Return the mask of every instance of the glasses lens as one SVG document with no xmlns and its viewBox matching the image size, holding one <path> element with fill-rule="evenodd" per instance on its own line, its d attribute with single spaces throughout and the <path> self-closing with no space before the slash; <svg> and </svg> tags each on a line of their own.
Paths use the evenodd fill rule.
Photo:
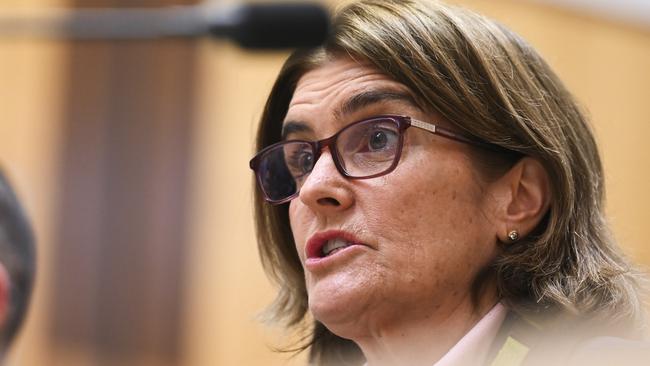
<svg viewBox="0 0 650 366">
<path fill-rule="evenodd" d="M 281 201 L 293 195 L 298 192 L 304 181 L 313 168 L 314 162 L 314 152 L 312 147 L 309 143 L 303 142 L 289 142 L 278 145 L 264 153 L 260 160 L 257 170 L 258 179 L 262 189 L 270 201 Z"/>
<path fill-rule="evenodd" d="M 400 141 L 400 132 L 398 122 L 389 118 L 378 118 L 355 124 L 342 131 L 337 140 L 337 148 L 341 158 L 341 163 L 346 172 L 353 177 L 364 177 L 379 174 L 391 168 L 396 160 L 399 149 Z"/>
</svg>

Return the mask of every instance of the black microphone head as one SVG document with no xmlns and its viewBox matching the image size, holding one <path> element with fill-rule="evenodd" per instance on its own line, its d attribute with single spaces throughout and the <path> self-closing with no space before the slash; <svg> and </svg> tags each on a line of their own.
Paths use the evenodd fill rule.
<svg viewBox="0 0 650 366">
<path fill-rule="evenodd" d="M 241 6 L 236 10 L 234 22 L 226 30 L 222 29 L 214 32 L 232 39 L 244 48 L 268 49 L 299 48 L 307 48 L 321 45 L 327 37 L 329 29 L 329 14 L 322 6 L 315 4 L 280 3 L 282 4 L 253 4 Z"/>
</svg>

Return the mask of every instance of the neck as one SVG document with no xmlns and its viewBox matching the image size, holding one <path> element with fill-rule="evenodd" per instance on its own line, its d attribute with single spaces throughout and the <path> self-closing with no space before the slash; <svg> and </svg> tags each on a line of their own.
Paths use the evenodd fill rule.
<svg viewBox="0 0 650 366">
<path fill-rule="evenodd" d="M 468 331 L 472 329 L 481 318 L 491 310 L 498 301 L 495 290 L 485 292 L 478 304 L 473 304 L 469 295 L 452 304 L 445 304 L 444 311 L 442 307 L 433 309 L 429 313 L 411 314 L 408 319 L 401 319 L 396 323 L 382 327 L 372 332 L 370 336 L 354 339 L 363 352 L 369 366 L 398 365 L 433 365 L 445 355 Z"/>
</svg>

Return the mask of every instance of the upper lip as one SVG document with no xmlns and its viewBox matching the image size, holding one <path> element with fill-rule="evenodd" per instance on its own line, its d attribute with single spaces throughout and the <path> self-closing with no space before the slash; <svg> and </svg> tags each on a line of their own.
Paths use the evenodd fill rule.
<svg viewBox="0 0 650 366">
<path fill-rule="evenodd" d="M 330 230 L 316 233 L 309 238 L 307 242 L 305 250 L 306 258 L 319 258 L 323 256 L 322 249 L 325 244 L 330 240 L 335 239 L 341 239 L 353 244 L 367 245 L 352 234 L 348 232 L 337 230 Z"/>
</svg>

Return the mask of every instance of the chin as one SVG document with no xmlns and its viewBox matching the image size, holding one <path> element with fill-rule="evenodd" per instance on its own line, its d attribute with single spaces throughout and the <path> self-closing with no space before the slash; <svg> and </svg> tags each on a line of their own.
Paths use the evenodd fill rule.
<svg viewBox="0 0 650 366">
<path fill-rule="evenodd" d="M 361 321 L 365 316 L 367 293 L 364 289 L 349 286 L 350 282 L 347 285 L 341 286 L 339 281 L 320 281 L 309 287 L 309 308 L 315 319 L 322 323 L 334 333 L 342 337 L 347 338 L 351 337 L 359 327 Z"/>
</svg>

